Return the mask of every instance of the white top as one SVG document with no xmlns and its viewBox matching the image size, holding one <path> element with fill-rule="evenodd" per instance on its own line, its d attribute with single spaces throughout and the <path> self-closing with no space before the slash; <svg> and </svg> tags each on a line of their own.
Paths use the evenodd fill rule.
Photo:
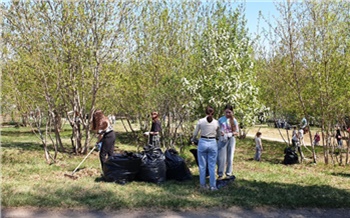
<svg viewBox="0 0 350 218">
<path fill-rule="evenodd" d="M 303 129 L 300 129 L 299 132 L 299 138 L 302 139 L 303 139 L 304 133 Z"/>
<path fill-rule="evenodd" d="M 213 119 L 210 123 L 207 121 L 207 117 L 200 119 L 197 124 L 193 134 L 193 139 L 195 139 L 200 131 L 201 132 L 201 136 L 209 137 L 213 137 L 218 138 L 220 134 L 220 130 L 218 121 L 215 119 Z"/>
<path fill-rule="evenodd" d="M 261 149 L 262 141 L 261 143 L 261 138 L 256 136 L 255 135 L 255 140 L 256 148 Z"/>
</svg>

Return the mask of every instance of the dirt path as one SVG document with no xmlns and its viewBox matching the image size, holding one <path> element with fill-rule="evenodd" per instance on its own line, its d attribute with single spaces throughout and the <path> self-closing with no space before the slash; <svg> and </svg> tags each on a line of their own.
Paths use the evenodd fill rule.
<svg viewBox="0 0 350 218">
<path fill-rule="evenodd" d="M 287 130 L 283 129 L 272 128 L 268 128 L 265 126 L 261 126 L 261 129 L 259 126 L 255 126 L 248 129 L 247 137 L 254 137 L 257 131 L 260 131 L 262 134 L 261 138 L 265 140 L 275 141 L 284 142 L 288 142 L 288 136 L 291 143 L 292 134 L 293 130 L 288 130 L 288 135 L 287 134 Z M 309 134 L 308 132 L 305 136 L 304 134 L 304 139 L 305 145 L 311 145 L 310 140 Z M 314 132 L 316 131 L 312 130 L 312 136 L 316 133 Z"/>
<path fill-rule="evenodd" d="M 349 217 L 350 213 L 350 209 L 322 209 L 312 208 L 290 209 L 281 209 L 265 207 L 252 209 L 246 209 L 239 207 L 232 207 L 227 209 L 202 209 L 182 211 L 158 210 L 160 211 L 152 210 L 153 211 L 145 210 L 138 210 L 132 211 L 128 210 L 110 211 L 73 210 L 64 209 L 54 210 L 50 209 L 24 208 L 16 208 L 2 209 L 1 217 L 8 218 L 72 218 L 70 217 L 79 218 L 114 218 L 118 217 L 133 218 L 180 218 L 184 217 L 189 218 L 224 218 L 247 217 L 251 218 L 270 217 L 281 217 L 285 218 L 287 217 L 300 218 L 304 217 L 339 218 Z"/>
</svg>

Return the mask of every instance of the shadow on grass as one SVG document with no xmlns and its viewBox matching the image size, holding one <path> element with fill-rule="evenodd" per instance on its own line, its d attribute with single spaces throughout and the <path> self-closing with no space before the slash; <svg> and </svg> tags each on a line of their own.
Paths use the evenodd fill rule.
<svg viewBox="0 0 350 218">
<path fill-rule="evenodd" d="M 1 135 L 4 136 L 15 137 L 26 136 L 30 136 L 34 135 L 32 131 L 27 129 L 25 130 L 15 129 L 15 130 L 13 129 L 9 130 L 11 129 L 2 128 L 1 131 Z"/>
<path fill-rule="evenodd" d="M 345 177 L 349 177 L 350 179 L 350 173 L 332 173 L 331 175 Z"/>
<path fill-rule="evenodd" d="M 36 139 L 34 133 L 30 131 L 18 131 L 4 130 L 6 131 L 1 131 L 1 136 L 5 137 L 9 137 L 11 138 L 7 141 L 3 140 L 1 146 L 5 148 L 17 149 L 35 151 L 41 151 L 43 148 L 42 144 L 41 144 L 39 139 Z M 132 146 L 136 148 L 137 144 L 137 142 L 135 139 L 134 135 L 131 133 L 116 132 L 116 142 L 119 143 L 129 146 Z M 12 142 L 10 141 L 12 137 L 20 138 L 25 136 L 26 137 L 34 137 L 32 138 L 38 142 Z M 66 151 L 63 153 L 71 153 L 71 147 L 67 146 L 65 146 Z M 65 131 L 60 134 L 68 135 L 72 132 L 69 131 Z M 61 137 L 64 138 L 68 138 L 66 137 Z M 51 149 L 50 146 L 49 149 Z"/>
<path fill-rule="evenodd" d="M 285 208 L 298 208 L 302 207 L 319 208 L 349 208 L 350 203 L 349 192 L 326 185 L 314 186 L 305 186 L 296 184 L 272 183 L 236 179 L 232 184 L 217 191 L 203 191 L 198 188 L 198 177 L 195 175 L 191 181 L 182 182 L 168 181 L 163 184 L 158 185 L 141 182 L 133 182 L 122 186 L 115 183 L 115 189 L 111 189 L 103 188 L 105 183 L 97 180 L 95 180 L 101 188 L 87 189 L 74 182 L 67 184 L 67 188 L 61 189 L 50 189 L 40 185 L 35 192 L 22 193 L 18 193 L 13 190 L 7 190 L 4 194 L 4 199 L 3 206 L 8 207 L 13 206 L 6 199 L 11 192 L 11 202 L 13 203 L 18 201 L 27 206 L 42 207 L 61 207 L 62 203 L 70 207 L 74 207 L 94 209 L 120 209 L 124 208 L 133 209 L 141 208 L 156 209 L 170 209 L 174 210 L 184 208 L 210 208 L 214 207 L 225 208 L 236 206 L 251 208 L 266 206 Z"/>
<path fill-rule="evenodd" d="M 30 151 L 42 151 L 43 149 L 43 148 L 42 144 L 38 143 L 28 142 L 13 142 L 15 143 L 9 142 L 2 142 L 1 145 L 1 147 L 9 149 L 25 150 Z"/>
</svg>

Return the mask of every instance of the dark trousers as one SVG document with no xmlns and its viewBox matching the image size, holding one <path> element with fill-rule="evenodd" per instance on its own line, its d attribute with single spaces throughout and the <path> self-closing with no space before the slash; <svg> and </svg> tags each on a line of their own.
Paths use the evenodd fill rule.
<svg viewBox="0 0 350 218">
<path fill-rule="evenodd" d="M 114 131 L 110 131 L 112 132 L 105 133 L 102 139 L 101 138 L 102 145 L 99 155 L 102 169 L 103 169 L 103 165 L 105 161 L 106 161 L 108 157 L 112 156 L 114 152 L 115 142 L 116 138 L 115 133 Z"/>
</svg>

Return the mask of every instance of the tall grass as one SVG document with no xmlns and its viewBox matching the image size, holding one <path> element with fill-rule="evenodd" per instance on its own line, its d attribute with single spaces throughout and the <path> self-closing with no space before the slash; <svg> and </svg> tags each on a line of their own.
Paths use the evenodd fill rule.
<svg viewBox="0 0 350 218">
<path fill-rule="evenodd" d="M 322 164 L 322 157 L 317 165 L 310 162 L 288 166 L 281 164 L 283 159 L 284 144 L 264 141 L 264 151 L 261 162 L 253 161 L 254 152 L 254 143 L 252 139 L 238 140 L 237 142 L 234 163 L 234 174 L 237 178 L 234 182 L 218 191 L 200 191 L 199 186 L 198 169 L 192 154 L 188 151 L 195 146 L 187 146 L 182 154 L 193 175 L 193 180 L 184 182 L 168 181 L 160 185 L 142 182 L 133 182 L 123 185 L 101 181 L 101 171 L 97 152 L 93 153 L 84 163 L 77 172 L 78 180 L 73 180 L 63 175 L 71 173 L 82 160 L 84 156 L 75 156 L 68 153 L 60 153 L 57 164 L 46 165 L 42 148 L 37 139 L 25 128 L 16 129 L 12 128 L 3 128 L 1 137 L 2 145 L 1 153 L 2 175 L 2 206 L 8 207 L 32 206 L 37 207 L 107 209 L 138 208 L 179 209 L 183 210 L 197 208 L 241 206 L 246 207 L 269 206 L 287 208 L 307 207 L 330 208 L 350 208 L 350 166 L 334 166 Z M 136 146 L 124 141 L 127 137 L 120 133 L 117 145 L 120 150 L 136 151 Z M 318 157 L 322 156 L 322 148 L 317 148 Z"/>
</svg>

